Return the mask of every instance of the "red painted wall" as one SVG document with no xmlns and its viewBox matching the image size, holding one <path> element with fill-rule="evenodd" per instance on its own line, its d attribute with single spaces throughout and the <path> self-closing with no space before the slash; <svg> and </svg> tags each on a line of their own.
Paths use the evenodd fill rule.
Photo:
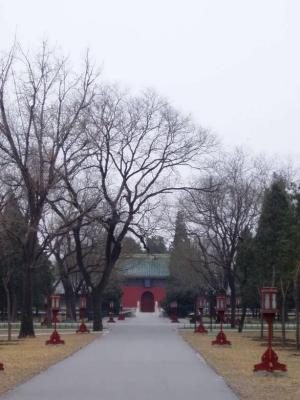
<svg viewBox="0 0 300 400">
<path fill-rule="evenodd" d="M 160 301 L 164 300 L 166 296 L 166 291 L 164 287 L 149 287 L 151 288 L 138 287 L 132 286 L 134 287 L 123 287 L 122 289 L 123 293 L 122 300 L 122 304 L 124 308 L 135 308 L 137 305 L 137 301 L 141 301 L 142 294 L 147 291 L 150 291 L 154 296 L 154 301 L 158 302 L 159 305 Z"/>
</svg>

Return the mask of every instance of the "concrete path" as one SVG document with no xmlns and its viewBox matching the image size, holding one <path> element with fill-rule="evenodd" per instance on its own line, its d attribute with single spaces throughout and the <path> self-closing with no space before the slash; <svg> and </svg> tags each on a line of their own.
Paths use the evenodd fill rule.
<svg viewBox="0 0 300 400">
<path fill-rule="evenodd" d="M 112 325 L 108 334 L 89 345 L 72 356 L 43 372 L 0 398 L 0 400 L 51 400 L 55 399 L 70 400 L 219 400 L 236 400 L 237 398 L 218 375 L 206 365 L 202 358 L 189 347 L 177 333 L 177 328 L 168 321 L 151 314 L 140 314 L 135 318 L 128 319 Z"/>
</svg>

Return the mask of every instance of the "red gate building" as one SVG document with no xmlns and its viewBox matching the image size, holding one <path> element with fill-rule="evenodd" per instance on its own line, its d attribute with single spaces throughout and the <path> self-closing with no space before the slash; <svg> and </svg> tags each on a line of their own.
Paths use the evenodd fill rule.
<svg viewBox="0 0 300 400">
<path fill-rule="evenodd" d="M 148 255 L 144 254 L 137 254 L 126 260 L 123 260 L 121 269 L 124 276 L 124 284 L 122 288 L 123 295 L 121 300 L 123 308 L 127 308 L 135 309 L 142 312 L 154 312 L 159 308 L 161 301 L 165 299 L 166 295 L 166 282 L 169 277 L 169 254 L 163 254 Z"/>
</svg>

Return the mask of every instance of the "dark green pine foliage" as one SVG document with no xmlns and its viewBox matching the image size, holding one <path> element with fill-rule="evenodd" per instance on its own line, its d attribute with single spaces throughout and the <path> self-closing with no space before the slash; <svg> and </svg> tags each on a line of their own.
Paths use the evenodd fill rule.
<svg viewBox="0 0 300 400">
<path fill-rule="evenodd" d="M 238 287 L 237 294 L 240 295 L 241 301 L 240 305 L 239 332 L 242 332 L 244 325 L 246 314 L 248 308 L 254 309 L 258 309 L 260 305 L 259 302 L 259 291 L 257 277 L 257 272 L 255 262 L 255 242 L 252 233 L 247 227 L 241 236 L 239 244 L 237 248 L 236 263 L 236 268 Z"/>
<path fill-rule="evenodd" d="M 15 320 L 17 316 L 18 305 L 22 302 L 20 297 L 22 280 L 23 251 L 22 244 L 26 230 L 24 227 L 24 220 L 16 199 L 12 193 L 8 199 L 7 203 L 0 215 L 0 255 L 0 288 L 3 300 L 1 306 L 5 308 L 9 319 Z"/>
<path fill-rule="evenodd" d="M 152 236 L 148 238 L 147 238 L 146 242 L 149 253 L 154 254 L 162 254 L 167 253 L 167 249 L 163 237 L 158 235 L 159 236 Z"/>
<path fill-rule="evenodd" d="M 256 279 L 257 273 L 254 262 L 255 255 L 254 240 L 253 236 L 247 227 L 240 238 L 240 242 L 237 248 L 236 263 L 236 268 L 239 285 L 239 294 L 241 295 L 241 299 L 242 305 L 244 304 L 248 307 L 259 307 L 258 298 L 257 282 Z"/>
<path fill-rule="evenodd" d="M 9 198 L 1 216 L 0 237 L 0 250 L 1 254 L 0 265 L 0 273 L 3 280 L 4 276 L 9 277 L 9 286 L 12 297 L 17 301 L 16 308 L 19 309 L 22 301 L 21 295 L 22 289 L 23 249 L 23 245 L 25 240 L 26 230 L 27 229 L 25 219 L 15 197 L 12 193 Z M 41 252 L 33 272 L 33 304 L 36 309 L 41 309 L 44 304 L 45 297 L 51 294 L 52 289 L 53 277 L 51 270 L 52 265 L 45 253 L 38 247 L 37 251 Z"/>
<path fill-rule="evenodd" d="M 169 302 L 176 299 L 178 301 L 179 313 L 182 316 L 194 310 L 195 297 L 200 293 L 201 289 L 199 283 L 199 276 L 192 266 L 192 261 L 194 256 L 193 247 L 188 237 L 184 216 L 183 212 L 179 211 L 176 218 L 174 238 L 170 250 L 170 279 L 167 288 L 167 302 Z"/>
<path fill-rule="evenodd" d="M 286 182 L 282 177 L 275 176 L 270 188 L 266 190 L 263 203 L 262 212 L 259 221 L 258 228 L 255 240 L 255 265 L 257 282 L 259 286 L 277 285 L 278 279 L 284 277 L 290 270 L 294 261 L 293 248 L 294 219 L 291 198 L 287 191 Z"/>
<path fill-rule="evenodd" d="M 173 252 L 177 252 L 181 250 L 184 250 L 190 246 L 190 242 L 187 234 L 186 223 L 185 225 L 184 215 L 182 211 L 178 211 L 176 218 L 175 225 L 175 232 L 174 237 L 171 248 Z"/>
<path fill-rule="evenodd" d="M 126 257 L 130 256 L 134 254 L 138 254 L 143 252 L 139 242 L 135 241 L 133 238 L 128 236 L 129 237 L 125 237 L 122 244 L 122 250 L 121 257 Z"/>
</svg>

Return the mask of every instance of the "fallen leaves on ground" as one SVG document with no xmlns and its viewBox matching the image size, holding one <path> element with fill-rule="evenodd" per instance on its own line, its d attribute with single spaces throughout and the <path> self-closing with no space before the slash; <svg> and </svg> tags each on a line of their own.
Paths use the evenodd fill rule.
<svg viewBox="0 0 300 400">
<path fill-rule="evenodd" d="M 293 339 L 296 333 L 289 332 L 287 346 L 282 346 L 279 337 L 274 338 L 274 348 L 279 358 L 279 362 L 287 364 L 288 372 L 281 375 L 266 376 L 258 375 L 253 372 L 253 365 L 261 362 L 261 357 L 267 346 L 266 338 L 263 340 L 259 339 L 259 332 L 241 333 L 226 331 L 227 338 L 233 343 L 231 347 L 212 346 L 211 342 L 215 337 L 203 334 L 198 334 L 190 331 L 186 331 L 181 334 L 189 344 L 202 355 L 205 360 L 218 372 L 241 399 L 246 400 L 283 400 L 300 399 L 300 353 L 295 350 L 295 344 Z"/>
<path fill-rule="evenodd" d="M 0 360 L 4 365 L 4 371 L 0 371 L 0 394 L 1 394 L 54 364 L 70 355 L 99 337 L 101 334 L 90 333 L 90 334 L 63 334 L 61 338 L 65 341 L 65 345 L 44 345 L 49 336 L 39 336 L 32 338 L 17 340 L 9 342 L 0 339 Z"/>
</svg>

